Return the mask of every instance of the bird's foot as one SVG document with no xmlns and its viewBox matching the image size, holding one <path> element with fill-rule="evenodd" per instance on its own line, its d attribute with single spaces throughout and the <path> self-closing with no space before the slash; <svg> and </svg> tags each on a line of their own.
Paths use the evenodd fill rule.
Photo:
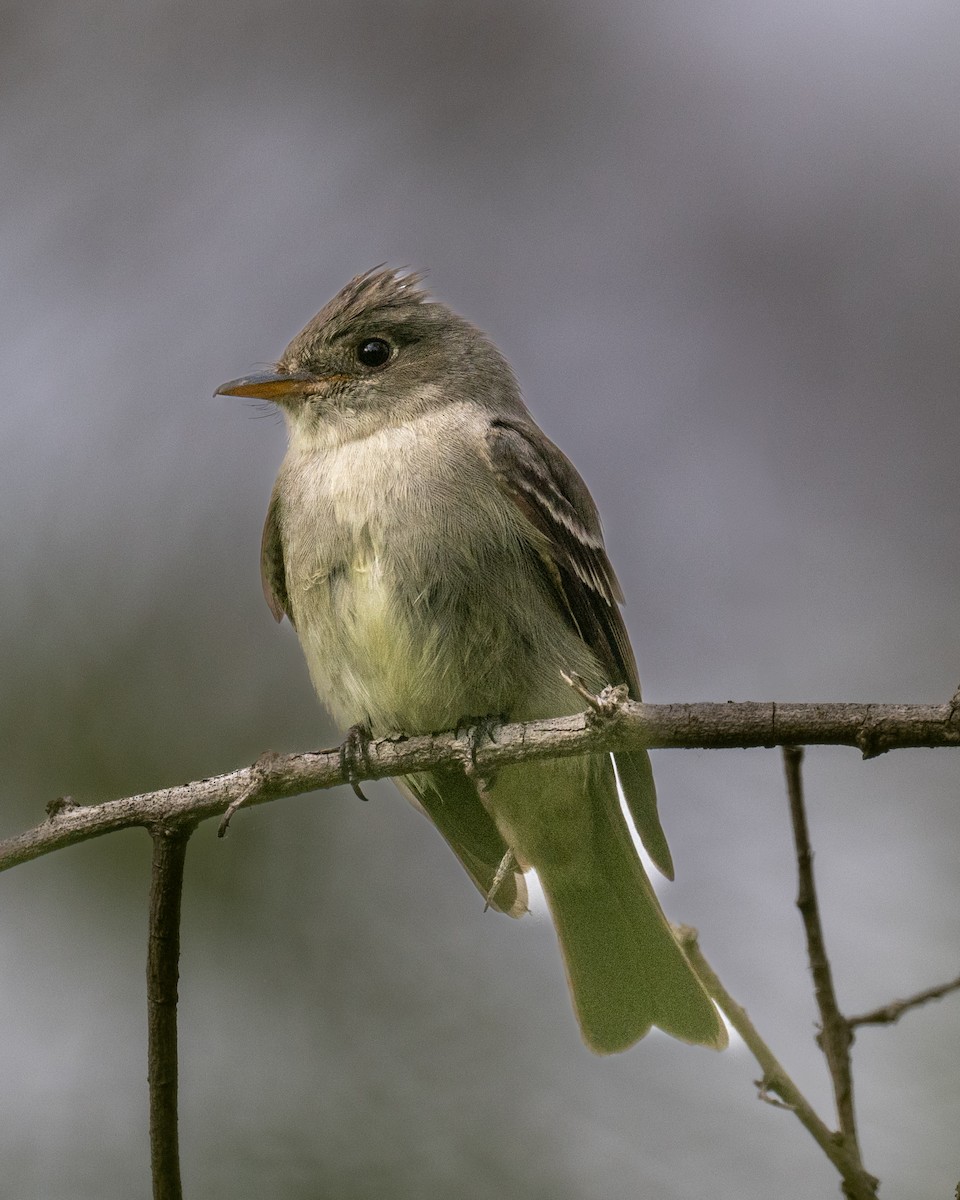
<svg viewBox="0 0 960 1200">
<path fill-rule="evenodd" d="M 354 793 L 363 801 L 369 800 L 363 792 L 357 779 L 358 770 L 369 766 L 369 747 L 371 740 L 371 731 L 368 725 L 359 723 L 350 727 L 339 749 L 339 760 L 341 770 Z"/>
<path fill-rule="evenodd" d="M 496 743 L 495 730 L 504 721 L 501 716 L 488 715 L 481 717 L 464 717 L 458 722 L 455 732 L 457 740 L 464 739 L 468 744 L 468 760 L 463 766 L 469 776 L 479 776 L 477 754 L 485 742 Z"/>
</svg>

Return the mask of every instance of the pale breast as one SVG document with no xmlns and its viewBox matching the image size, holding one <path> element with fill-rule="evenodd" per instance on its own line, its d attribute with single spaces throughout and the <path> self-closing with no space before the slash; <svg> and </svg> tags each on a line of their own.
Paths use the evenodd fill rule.
<svg viewBox="0 0 960 1200">
<path fill-rule="evenodd" d="M 444 410 L 404 426 L 384 429 L 364 439 L 309 453 L 291 451 L 281 473 L 285 569 L 298 632 L 317 692 L 343 725 L 364 721 L 379 729 L 432 730 L 449 727 L 465 716 L 504 711 L 511 705 L 534 632 L 523 629 L 530 616 L 510 613 L 512 602 L 502 591 L 520 589 L 528 573 L 528 551 L 519 532 L 519 517 L 499 489 L 452 410 Z"/>
</svg>

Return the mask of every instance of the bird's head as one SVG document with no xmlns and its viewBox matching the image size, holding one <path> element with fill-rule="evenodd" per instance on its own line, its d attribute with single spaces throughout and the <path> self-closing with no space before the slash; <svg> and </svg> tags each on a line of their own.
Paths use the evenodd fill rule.
<svg viewBox="0 0 960 1200">
<path fill-rule="evenodd" d="M 488 406 L 514 410 L 520 396 L 509 365 L 485 335 L 443 305 L 429 299 L 418 274 L 376 269 L 354 278 L 307 325 L 285 349 L 273 370 L 233 380 L 219 387 L 216 394 L 258 398 L 278 404 L 287 419 L 291 438 L 306 447 L 327 445 L 364 436 L 391 423 L 404 421 L 428 410 L 459 401 L 482 398 Z"/>
</svg>

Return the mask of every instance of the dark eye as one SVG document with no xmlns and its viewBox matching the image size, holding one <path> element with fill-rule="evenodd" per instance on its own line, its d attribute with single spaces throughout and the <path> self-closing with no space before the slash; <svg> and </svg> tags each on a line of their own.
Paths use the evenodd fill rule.
<svg viewBox="0 0 960 1200">
<path fill-rule="evenodd" d="M 391 345 L 386 341 L 379 338 L 372 338 L 359 343 L 356 349 L 356 357 L 361 364 L 368 367 L 378 367 L 384 365 L 391 356 Z"/>
</svg>

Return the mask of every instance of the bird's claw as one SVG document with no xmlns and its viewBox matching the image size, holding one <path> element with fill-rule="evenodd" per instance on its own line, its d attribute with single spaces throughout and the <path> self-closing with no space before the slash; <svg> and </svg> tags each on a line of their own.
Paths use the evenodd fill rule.
<svg viewBox="0 0 960 1200">
<path fill-rule="evenodd" d="M 371 738 L 369 726 L 359 723 L 351 726 L 339 748 L 339 757 L 340 769 L 356 796 L 365 802 L 369 798 L 364 794 L 357 779 L 358 769 L 369 766 L 369 756 L 368 751 Z"/>
<path fill-rule="evenodd" d="M 470 775 L 476 775 L 478 770 L 477 754 L 485 742 L 496 743 L 495 731 L 502 722 L 502 717 L 489 715 L 481 717 L 473 717 L 463 718 L 458 724 L 455 732 L 457 740 L 463 739 L 467 741 L 469 752 L 469 760 L 465 768 Z"/>
</svg>

